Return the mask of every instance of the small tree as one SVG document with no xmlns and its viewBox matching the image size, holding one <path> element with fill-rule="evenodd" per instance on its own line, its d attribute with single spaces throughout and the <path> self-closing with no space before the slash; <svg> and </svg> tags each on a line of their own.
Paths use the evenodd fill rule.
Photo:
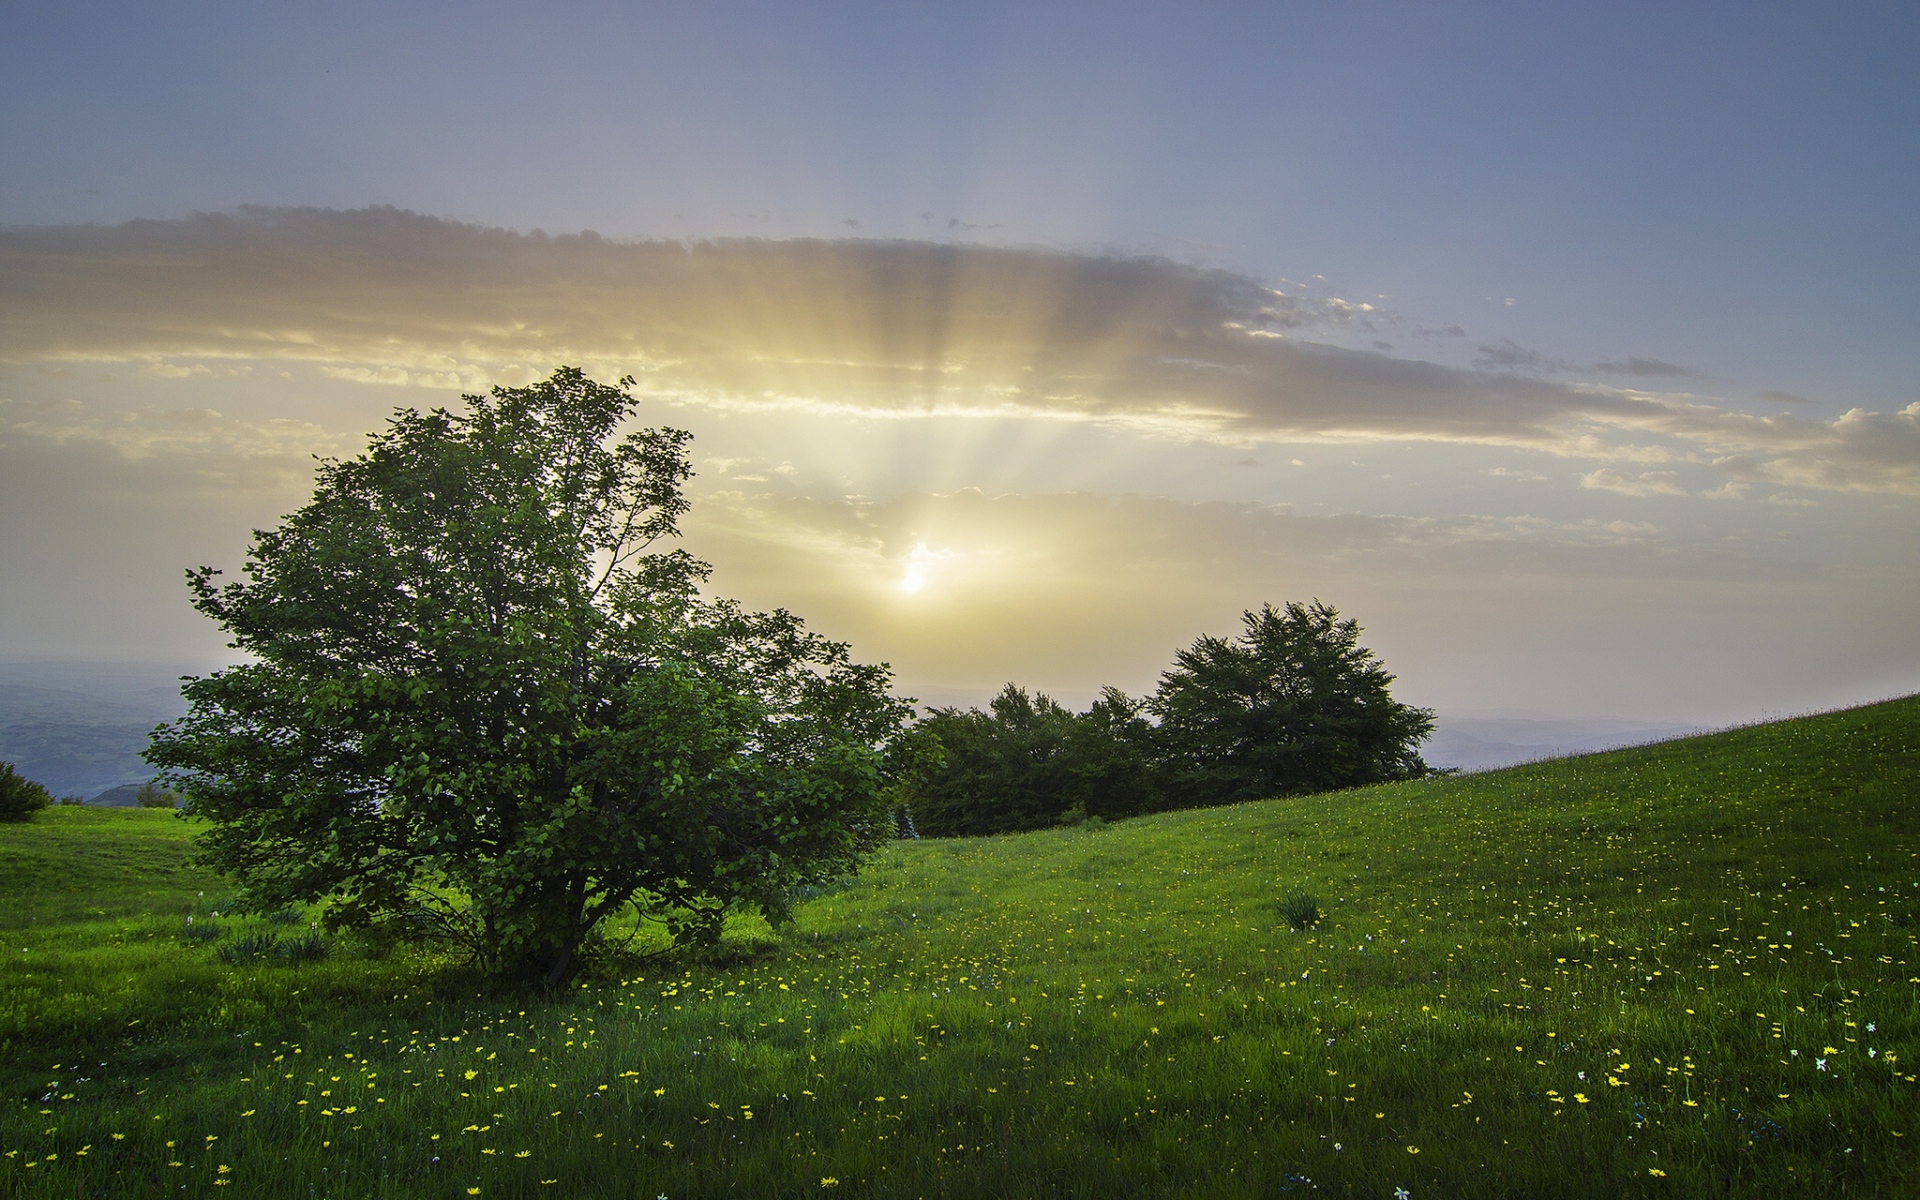
<svg viewBox="0 0 1920 1200">
<path fill-rule="evenodd" d="M 170 809 L 178 807 L 180 797 L 177 794 L 165 788 L 157 781 L 149 781 L 140 786 L 135 795 L 136 803 L 143 808 L 163 808 Z"/>
<path fill-rule="evenodd" d="M 1158 742 L 1169 785 L 1184 804 L 1229 803 L 1277 795 L 1310 793 L 1421 776 L 1429 770 L 1416 749 L 1432 729 L 1432 712 L 1395 702 L 1387 690 L 1395 677 L 1358 641 L 1361 626 L 1316 599 L 1310 606 L 1293 602 L 1244 614 L 1245 632 L 1235 640 L 1204 636 L 1179 654 L 1147 705 L 1159 719 Z"/>
<path fill-rule="evenodd" d="M 326 900 L 328 921 L 462 943 L 490 970 L 558 981 L 572 971 L 578 947 L 608 916 L 633 906 L 684 937 L 714 940 L 730 907 L 756 903 L 778 922 L 791 889 L 847 871 L 892 828 L 881 786 L 881 748 L 909 711 L 887 695 L 887 668 L 853 663 L 846 646 L 811 635 L 791 613 L 754 614 L 698 594 L 709 568 L 683 553 L 659 550 L 686 509 L 687 433 L 649 428 L 612 440 L 634 409 L 629 379 L 609 388 L 568 367 L 540 384 L 466 397 L 467 413 L 400 411 L 361 457 L 322 464 L 314 500 L 275 530 L 256 534 L 243 582 L 219 585 L 211 568 L 188 572 L 195 606 L 220 623 L 255 661 L 187 683 L 188 715 L 156 734 L 147 756 L 211 826 L 200 841 L 207 861 L 236 877 L 255 908 Z"/>
<path fill-rule="evenodd" d="M 50 806 L 54 799 L 43 785 L 20 776 L 11 763 L 0 762 L 0 822 L 23 822 L 31 820 L 39 811 Z"/>
</svg>

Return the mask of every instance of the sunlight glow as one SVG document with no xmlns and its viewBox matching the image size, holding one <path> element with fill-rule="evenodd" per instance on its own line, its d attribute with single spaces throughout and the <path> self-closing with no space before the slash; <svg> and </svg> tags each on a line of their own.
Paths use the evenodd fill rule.
<svg viewBox="0 0 1920 1200">
<path fill-rule="evenodd" d="M 898 585 L 899 590 L 906 593 L 920 592 L 926 585 L 930 561 L 934 556 L 928 549 L 924 542 L 919 542 L 909 555 L 905 572 Z"/>
</svg>

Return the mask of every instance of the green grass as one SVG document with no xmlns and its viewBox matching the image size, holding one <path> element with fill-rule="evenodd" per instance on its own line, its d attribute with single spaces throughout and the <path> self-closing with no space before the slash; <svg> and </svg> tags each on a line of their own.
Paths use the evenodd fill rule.
<svg viewBox="0 0 1920 1200">
<path fill-rule="evenodd" d="M 0 1196 L 296 1195 L 301 1196 L 1262 1196 L 1299 1193 L 1386 1196 L 1916 1195 L 1920 1178 L 1920 700 L 1912 700 L 1514 770 L 1002 838 L 896 844 L 848 887 L 808 902 L 783 938 L 742 925 L 728 964 L 608 959 L 598 975 L 556 997 L 492 993 L 450 962 L 341 947 L 320 962 L 221 965 L 217 949 L 243 935 L 307 929 L 213 917 L 220 885 L 185 865 L 191 827 L 161 812 L 60 809 L 0 832 Z M 1301 892 L 1318 902 L 1319 923 L 1294 932 L 1280 910 Z M 182 938 L 188 913 L 228 927 L 211 943 Z"/>
</svg>

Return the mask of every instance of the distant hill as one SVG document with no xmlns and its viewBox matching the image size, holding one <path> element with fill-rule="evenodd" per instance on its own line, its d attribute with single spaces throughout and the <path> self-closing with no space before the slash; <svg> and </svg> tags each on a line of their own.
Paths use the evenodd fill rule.
<svg viewBox="0 0 1920 1200">
<path fill-rule="evenodd" d="M 155 726 L 185 713 L 177 677 L 188 669 L 165 664 L 0 663 L 0 760 L 11 762 L 22 775 L 45 786 L 57 796 L 77 795 L 91 799 L 122 784 L 138 784 L 152 778 L 153 770 L 139 756 Z"/>
<path fill-rule="evenodd" d="M 1439 717 L 1434 734 L 1422 748 L 1422 755 L 1431 766 L 1475 771 L 1494 769 L 1547 758 L 1600 751 L 1670 739 L 1706 731 L 1698 725 L 1620 720 L 1570 720 L 1506 718 L 1455 718 Z"/>
<path fill-rule="evenodd" d="M 103 807 L 140 807 L 138 796 L 144 785 L 143 783 L 127 783 L 110 788 L 86 801 L 89 805 Z"/>
</svg>

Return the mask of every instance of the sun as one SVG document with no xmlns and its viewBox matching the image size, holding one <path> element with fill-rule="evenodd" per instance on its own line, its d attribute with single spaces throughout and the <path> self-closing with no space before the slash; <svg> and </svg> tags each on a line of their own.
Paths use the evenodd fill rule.
<svg viewBox="0 0 1920 1200">
<path fill-rule="evenodd" d="M 901 593 L 912 594 L 920 592 L 926 588 L 931 579 L 934 566 L 938 560 L 950 556 L 945 552 L 930 551 L 925 542 L 918 542 L 907 557 L 904 571 L 896 586 Z"/>
</svg>

